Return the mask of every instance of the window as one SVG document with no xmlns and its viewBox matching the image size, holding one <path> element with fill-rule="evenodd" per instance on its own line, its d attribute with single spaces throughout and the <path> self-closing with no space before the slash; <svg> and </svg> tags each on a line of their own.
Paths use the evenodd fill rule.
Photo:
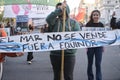
<svg viewBox="0 0 120 80">
<path fill-rule="evenodd" d="M 107 1 L 107 4 L 111 3 L 109 2 L 111 1 Z"/>
</svg>

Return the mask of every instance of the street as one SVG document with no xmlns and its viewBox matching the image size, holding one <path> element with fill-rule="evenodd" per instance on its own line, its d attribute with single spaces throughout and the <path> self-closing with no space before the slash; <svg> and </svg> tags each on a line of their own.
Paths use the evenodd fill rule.
<svg viewBox="0 0 120 80">
<path fill-rule="evenodd" d="M 53 80 L 53 75 L 52 68 L 50 62 L 49 56 L 49 52 L 40 52 L 38 53 L 34 53 L 34 59 L 32 64 L 31 65 L 27 64 L 26 58 L 27 54 L 23 55 L 25 56 L 14 58 L 6 57 L 6 62 L 4 63 L 4 67 L 3 80 Z M 101 67 L 102 65 L 102 70 L 103 80 L 120 80 L 120 50 L 119 46 L 108 46 L 110 47 L 105 47 L 105 49 L 103 55 L 102 63 Z M 74 73 L 74 80 L 87 80 L 87 62 L 86 49 L 79 49 L 76 55 L 76 63 Z M 93 67 L 94 72 L 95 74 L 95 64 Z"/>
</svg>

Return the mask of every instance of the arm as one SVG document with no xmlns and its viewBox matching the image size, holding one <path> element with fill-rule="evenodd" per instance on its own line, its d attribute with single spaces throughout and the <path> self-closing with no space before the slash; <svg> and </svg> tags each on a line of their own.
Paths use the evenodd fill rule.
<svg viewBox="0 0 120 80">
<path fill-rule="evenodd" d="M 80 25 L 77 21 L 75 24 L 74 31 L 80 31 L 81 29 L 80 30 Z"/>
<path fill-rule="evenodd" d="M 7 34 L 4 29 L 1 33 L 2 38 L 3 37 L 7 37 Z"/>
<path fill-rule="evenodd" d="M 49 26 L 50 25 L 54 25 L 56 20 L 56 17 L 60 15 L 61 15 L 62 11 L 60 8 L 58 9 L 57 9 L 53 12 L 47 16 L 46 20 Z"/>
<path fill-rule="evenodd" d="M 54 26 L 57 19 L 57 15 L 58 17 L 62 12 L 63 11 L 59 8 L 60 9 L 57 9 L 53 12 L 47 16 L 46 21 L 48 25 L 48 32 L 52 32 Z"/>
<path fill-rule="evenodd" d="M 80 25 L 76 20 L 70 19 L 70 25 L 68 26 L 70 26 L 72 31 L 80 31 L 81 29 L 80 30 Z"/>
</svg>

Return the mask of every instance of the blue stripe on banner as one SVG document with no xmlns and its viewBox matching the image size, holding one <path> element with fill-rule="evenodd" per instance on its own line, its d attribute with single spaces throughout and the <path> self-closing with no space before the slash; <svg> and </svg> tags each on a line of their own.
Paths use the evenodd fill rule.
<svg viewBox="0 0 120 80">
<path fill-rule="evenodd" d="M 1 37 L 0 40 L 0 52 L 29 52 L 34 51 L 32 52 L 43 51 L 51 51 L 55 50 L 70 49 L 88 48 L 91 47 L 108 46 L 116 45 L 120 45 L 120 31 L 118 28 L 117 30 L 107 31 L 85 31 L 69 32 L 63 32 L 47 33 L 39 33 L 38 35 L 38 33 L 22 35 L 13 36 L 9 36 L 5 38 Z"/>
</svg>

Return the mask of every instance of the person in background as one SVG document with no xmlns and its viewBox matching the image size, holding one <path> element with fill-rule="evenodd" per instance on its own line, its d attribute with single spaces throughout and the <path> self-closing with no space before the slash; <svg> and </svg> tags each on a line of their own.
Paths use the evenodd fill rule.
<svg viewBox="0 0 120 80">
<path fill-rule="evenodd" d="M 116 19 L 118 18 L 115 17 L 116 13 L 114 12 L 113 11 L 112 17 L 110 21 L 110 27 L 113 29 L 120 29 L 120 20 L 117 21 Z"/>
<path fill-rule="evenodd" d="M 9 28 L 10 30 L 10 36 L 13 35 L 14 35 L 14 29 L 10 24 L 10 22 L 7 22 L 7 26 L 6 24 L 5 28 Z"/>
<path fill-rule="evenodd" d="M 94 80 L 93 68 L 92 69 L 93 64 L 93 60 L 95 55 L 95 59 L 96 73 L 96 79 L 95 80 L 102 80 L 101 66 L 102 56 L 103 51 L 103 47 L 101 46 L 102 47 L 98 47 L 88 48 L 87 51 L 87 55 L 88 63 L 87 70 L 88 80 Z M 94 28 L 100 27 L 104 27 L 104 26 L 100 21 L 99 23 L 100 15 L 101 15 L 99 10 L 95 10 L 93 11 L 92 11 L 89 22 L 86 24 L 86 27 L 96 27 Z"/>
<path fill-rule="evenodd" d="M 28 52 L 27 59 L 28 64 L 31 64 L 32 62 L 33 56 L 33 52 Z M 33 33 L 34 28 L 31 24 L 27 27 L 29 27 L 29 33 Z"/>
<path fill-rule="evenodd" d="M 65 30 L 66 32 L 70 31 L 68 32 L 75 31 L 79 31 L 80 29 L 79 23 L 74 20 L 70 18 L 69 17 L 69 13 L 70 11 L 68 5 L 67 6 L 66 2 L 62 2 L 64 3 L 58 3 L 56 6 L 56 7 L 55 11 L 54 11 L 47 16 L 46 20 L 48 24 L 48 32 L 62 32 L 63 26 L 63 8 L 67 7 L 66 8 L 66 19 L 65 26 Z M 64 79 L 67 80 L 73 80 L 73 74 L 75 63 L 75 57 L 76 49 L 66 49 L 68 50 L 64 50 L 64 60 L 65 58 L 64 63 Z M 60 80 L 61 66 L 61 56 L 62 50 L 57 50 L 55 51 L 51 51 L 50 54 L 50 59 L 52 66 L 54 74 L 54 80 Z"/>
<path fill-rule="evenodd" d="M 14 53 L 10 52 L 12 53 L 0 53 L 0 62 L 4 62 L 5 58 L 5 56 L 12 57 L 24 56 L 23 55 L 23 53 L 21 52 L 16 52 L 18 53 L 12 52 Z M 7 34 L 4 29 L 4 24 L 2 23 L 0 23 L 0 37 L 7 37 Z M 0 43 L 2 43 L 1 41 Z"/>
<path fill-rule="evenodd" d="M 44 32 L 48 32 L 48 24 L 46 24 L 48 23 L 44 24 Z"/>
</svg>

